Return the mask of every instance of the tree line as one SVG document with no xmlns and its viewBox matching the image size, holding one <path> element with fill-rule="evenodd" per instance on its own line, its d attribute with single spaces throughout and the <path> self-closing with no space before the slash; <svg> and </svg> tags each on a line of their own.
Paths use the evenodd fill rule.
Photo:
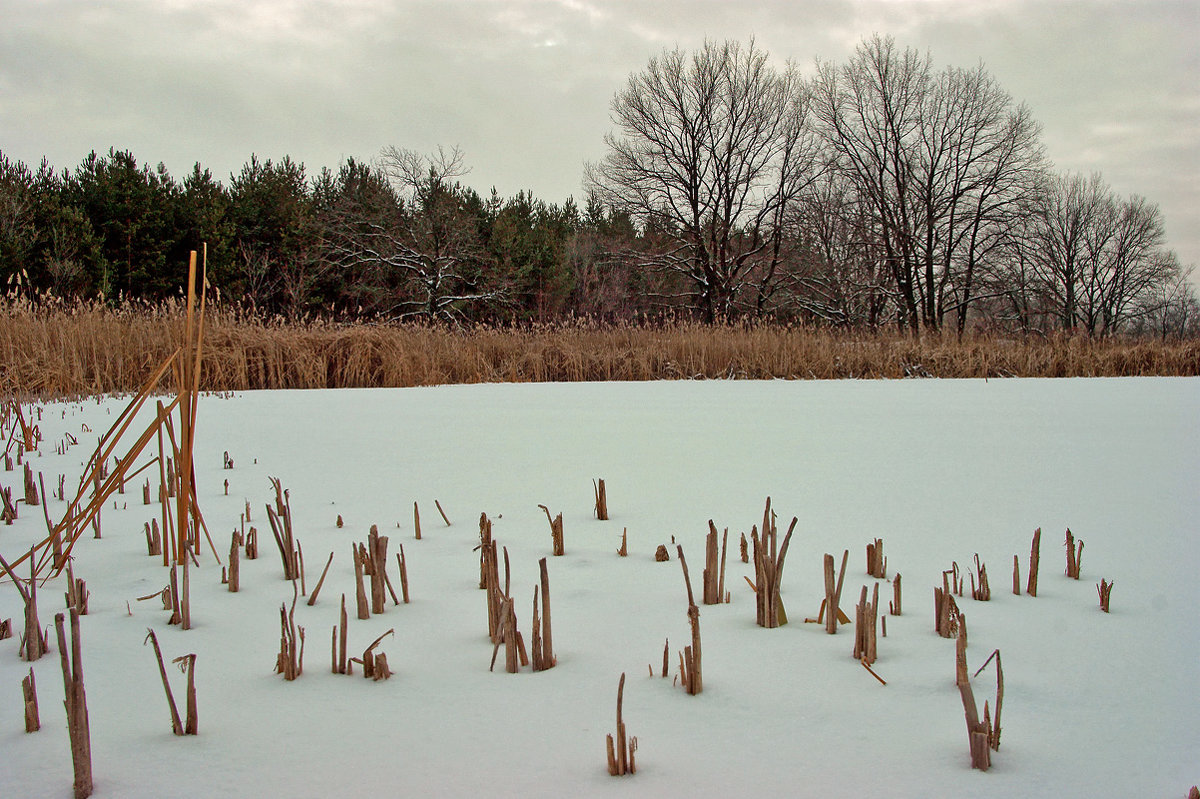
<svg viewBox="0 0 1200 799">
<path fill-rule="evenodd" d="M 0 275 L 11 287 L 81 298 L 157 300 L 179 293 L 186 252 L 206 244 L 210 283 L 222 297 L 265 313 L 472 322 L 545 322 L 580 316 L 616 320 L 687 316 L 709 322 L 746 319 L 959 332 L 978 326 L 1018 333 L 1074 328 L 1095 336 L 1121 332 L 1186 335 L 1197 332 L 1200 310 L 1184 269 L 1167 245 L 1160 208 L 1141 196 L 1119 197 L 1099 175 L 1059 174 L 1044 156 L 1038 122 L 983 67 L 935 69 L 930 57 L 879 35 L 863 41 L 844 64 L 820 62 L 807 78 L 792 64 L 778 66 L 752 42 L 708 42 L 694 51 L 670 49 L 653 58 L 614 95 L 605 158 L 586 167 L 584 201 L 547 202 L 528 193 L 483 196 L 464 182 L 469 169 L 457 148 L 426 154 L 389 146 L 369 162 L 351 158 L 311 175 L 293 160 L 250 160 L 224 184 L 199 164 L 181 181 L 121 150 L 89 154 L 76 169 L 57 171 L 44 161 L 35 169 L 0 155 Z"/>
</svg>

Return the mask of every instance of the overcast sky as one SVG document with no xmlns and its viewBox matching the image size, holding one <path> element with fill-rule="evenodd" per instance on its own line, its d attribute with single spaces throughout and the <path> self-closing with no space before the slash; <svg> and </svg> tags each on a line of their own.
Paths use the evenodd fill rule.
<svg viewBox="0 0 1200 799">
<path fill-rule="evenodd" d="M 90 150 L 130 149 L 141 163 L 163 163 L 180 180 L 197 160 L 226 182 L 252 155 L 275 159 L 289 155 L 315 173 L 350 156 L 370 160 L 387 144 L 426 152 L 440 145 L 459 145 L 472 169 L 465 181 L 484 193 L 494 186 L 506 197 L 523 188 L 550 202 L 580 195 L 584 162 L 602 157 L 610 100 L 626 79 L 665 47 L 694 47 L 707 38 L 755 39 L 777 59 L 792 59 L 811 75 L 815 58 L 842 62 L 863 38 L 877 32 L 931 54 L 935 67 L 984 64 L 1014 98 L 1027 103 L 1042 123 L 1047 154 L 1061 171 L 1100 171 L 1120 194 L 1144 194 L 1164 211 L 1169 242 L 1185 264 L 1200 264 L 1200 6 L 1198 0 L 1102 2 L 1095 0 L 698 0 L 0 0 L 0 151 L 33 166 L 45 155 L 56 168 L 74 168 Z"/>
</svg>

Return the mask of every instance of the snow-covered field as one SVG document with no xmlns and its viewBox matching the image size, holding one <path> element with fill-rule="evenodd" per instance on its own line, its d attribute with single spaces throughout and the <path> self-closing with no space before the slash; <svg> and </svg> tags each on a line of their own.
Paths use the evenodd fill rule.
<svg viewBox="0 0 1200 799">
<path fill-rule="evenodd" d="M 82 629 L 96 796 L 620 796 L 1181 797 L 1200 779 L 1200 380 L 1195 379 L 864 382 L 700 382 L 473 386 L 391 390 L 249 393 L 200 401 L 196 462 L 201 506 L 222 558 L 248 499 L 261 536 L 261 558 L 242 562 L 241 593 L 228 593 L 209 552 L 192 575 L 192 631 L 169 626 L 159 601 L 133 601 L 164 586 L 168 572 L 145 552 L 142 524 L 156 514 L 134 487 L 103 515 L 103 539 L 80 539 L 74 568 L 92 593 Z M 43 730 L 24 734 L 19 682 L 27 672 L 15 637 L 0 642 L 0 797 L 69 797 L 72 778 L 57 650 L 35 663 Z M 989 773 L 970 770 L 962 706 L 954 681 L 954 643 L 934 633 L 932 589 L 954 560 L 965 568 L 976 552 L 988 566 L 992 601 L 959 600 L 969 625 L 971 671 L 998 647 L 1004 662 L 1003 738 Z M 566 555 L 548 558 L 557 667 L 541 673 L 492 671 L 484 593 L 478 589 L 478 517 L 485 511 L 511 560 L 519 624 L 527 640 L 539 558 L 550 555 L 550 528 L 539 503 L 564 516 Z M 405 547 L 413 602 L 349 625 L 352 654 L 392 627 L 380 646 L 396 675 L 383 683 L 330 673 L 329 641 L 343 591 L 354 604 L 351 542 L 364 541 L 371 524 Z M 853 627 L 832 636 L 812 623 L 823 596 L 822 554 L 851 551 L 841 607 L 852 616 L 865 575 L 865 544 L 883 537 L 890 575 L 903 574 L 904 616 L 889 618 L 874 670 L 889 683 L 883 687 L 852 659 Z M 655 563 L 654 549 L 676 537 L 699 589 L 708 519 L 730 530 L 729 605 L 701 606 L 704 689 L 697 697 L 648 672 L 670 638 L 673 664 L 689 635 L 686 593 L 679 562 Z M 281 603 L 292 600 L 265 517 L 273 475 L 288 489 L 311 590 L 331 550 L 335 560 L 315 607 L 299 602 L 295 619 L 307 632 L 303 676 L 291 683 L 274 673 Z M 798 516 L 781 594 L 792 623 L 770 630 L 756 627 L 751 568 L 736 558 L 738 534 L 760 522 L 767 495 L 785 526 Z M 97 438 L 124 404 L 110 400 L 44 406 L 42 455 L 33 460 L 50 490 L 62 473 L 72 487 Z M 196 652 L 200 734 L 175 738 L 146 628 L 156 629 L 166 659 Z M 639 741 L 636 775 L 609 777 L 604 748 L 622 671 L 626 727 Z M 11 561 L 46 532 L 40 509 L 22 507 L 18 522 L 0 529 L 0 552 Z M 1024 581 L 1032 532 L 1043 528 L 1038 598 L 1011 594 L 1011 557 L 1020 554 Z M 1080 581 L 1065 578 L 1062 540 L 1067 527 L 1085 542 Z M 0 615 L 21 631 L 21 599 L 8 581 L 0 585 Z M 43 625 L 62 607 L 63 577 L 38 591 Z M 601 523 L 592 514 L 594 478 L 605 478 L 611 519 Z M 1111 615 L 1099 611 L 1095 585 L 1115 579 Z M 995 692 L 990 669 L 975 686 L 980 703 Z M 423 540 L 413 540 L 412 502 L 420 502 Z M 53 453 L 67 432 L 80 442 L 61 457 Z M 0 483 L 22 492 L 16 471 L 0 474 Z M 629 557 L 616 556 L 623 528 L 628 530 Z M 182 710 L 183 677 L 171 672 Z M 880 584 L 884 611 L 892 588 Z M 453 524 L 440 521 L 437 498 Z"/>
</svg>

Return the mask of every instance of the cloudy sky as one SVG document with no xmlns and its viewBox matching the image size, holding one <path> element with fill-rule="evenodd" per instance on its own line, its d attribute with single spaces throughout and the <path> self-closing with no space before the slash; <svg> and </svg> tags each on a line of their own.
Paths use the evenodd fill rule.
<svg viewBox="0 0 1200 799">
<path fill-rule="evenodd" d="M 707 38 L 756 39 L 774 58 L 793 60 L 811 74 L 815 58 L 842 62 L 862 39 L 876 31 L 931 54 L 935 66 L 984 64 L 1016 100 L 1026 102 L 1042 123 L 1047 154 L 1061 171 L 1100 171 L 1120 194 L 1142 194 L 1162 206 L 1169 240 L 1185 264 L 1200 264 L 1200 4 L 1197 0 L 759 0 L 441 0 L 0 0 L 0 152 L 33 165 L 45 155 L 57 168 L 74 167 L 90 150 L 129 149 L 142 163 L 163 163 L 180 179 L 198 160 L 224 181 L 255 153 L 266 159 L 289 155 L 315 172 L 351 156 L 369 160 L 388 144 L 427 152 L 441 145 L 459 145 L 472 169 L 466 181 L 485 193 L 494 185 L 505 196 L 525 188 L 549 202 L 580 194 L 584 162 L 602 157 L 610 98 L 629 76 L 665 47 L 693 47 Z"/>
</svg>

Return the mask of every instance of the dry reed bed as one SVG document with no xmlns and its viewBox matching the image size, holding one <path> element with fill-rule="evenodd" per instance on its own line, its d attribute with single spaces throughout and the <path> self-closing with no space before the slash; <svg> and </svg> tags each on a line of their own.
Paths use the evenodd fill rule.
<svg viewBox="0 0 1200 799">
<path fill-rule="evenodd" d="M 894 332 L 873 333 L 772 326 L 705 326 L 683 323 L 665 327 L 601 326 L 586 324 L 524 328 L 476 327 L 468 330 L 376 324 L 290 323 L 249 319 L 229 311 L 210 312 L 205 344 L 203 390 L 296 388 L 389 387 L 490 382 L 633 381 L 694 378 L 807 379 L 935 377 L 952 378 L 1007 377 L 1190 376 L 1200 374 L 1200 340 L 1101 339 L 1065 335 L 1019 339 L 979 335 L 913 337 Z M 177 309 L 34 308 L 11 303 L 0 307 L 0 391 L 21 396 L 55 396 L 137 391 L 154 365 L 167 360 L 181 335 L 183 316 Z"/>
</svg>

